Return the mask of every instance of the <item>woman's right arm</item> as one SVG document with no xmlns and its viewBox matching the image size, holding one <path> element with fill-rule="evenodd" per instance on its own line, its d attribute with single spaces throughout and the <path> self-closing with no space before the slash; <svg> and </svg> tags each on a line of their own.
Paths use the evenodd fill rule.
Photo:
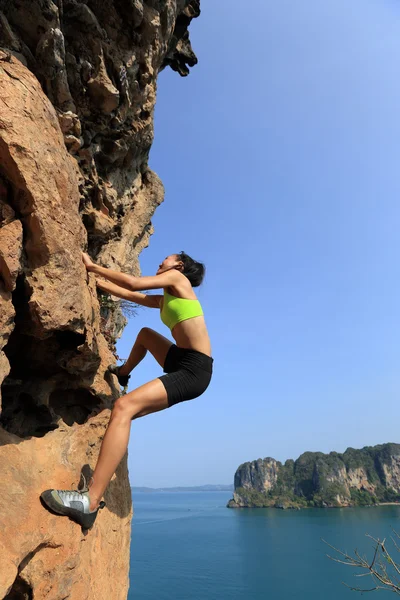
<svg viewBox="0 0 400 600">
<path fill-rule="evenodd" d="M 160 308 L 160 302 L 163 296 L 154 294 L 155 295 L 142 294 L 144 293 L 130 291 L 113 283 L 96 278 L 96 284 L 100 289 L 120 298 L 133 302 L 140 305 L 152 308 Z"/>
</svg>

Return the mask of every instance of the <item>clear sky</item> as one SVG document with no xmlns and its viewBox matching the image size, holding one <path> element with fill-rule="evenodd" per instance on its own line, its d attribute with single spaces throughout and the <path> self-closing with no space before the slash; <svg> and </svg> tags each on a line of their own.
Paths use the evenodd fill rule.
<svg viewBox="0 0 400 600">
<path fill-rule="evenodd" d="M 400 116 L 400 4 L 392 0 L 253 0 L 248 6 L 241 0 L 202 0 L 202 17 L 192 22 L 190 35 L 199 63 L 185 79 L 168 69 L 159 76 L 154 141 L 149 164 L 162 177 L 167 198 L 154 217 L 155 234 L 141 257 L 142 274 L 153 274 L 164 256 L 182 250 L 207 263 L 207 279 L 198 291 L 212 339 L 215 376 L 205 396 L 133 422 L 129 450 L 129 468 L 132 485 L 156 486 L 231 483 L 238 464 L 269 455 L 279 460 L 297 457 L 306 450 L 329 452 L 399 440 L 399 362 Z M 129 323 L 118 346 L 119 355 L 126 358 L 140 328 L 147 325 L 169 336 L 156 310 L 144 309 Z M 162 373 L 150 354 L 132 375 L 131 389 Z"/>
</svg>

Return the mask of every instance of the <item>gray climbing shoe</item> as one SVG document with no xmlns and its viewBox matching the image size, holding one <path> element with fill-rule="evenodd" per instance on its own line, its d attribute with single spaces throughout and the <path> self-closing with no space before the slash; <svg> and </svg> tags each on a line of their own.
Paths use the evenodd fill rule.
<svg viewBox="0 0 400 600">
<path fill-rule="evenodd" d="M 105 507 L 105 502 L 101 501 L 99 507 L 94 511 L 89 511 L 90 503 L 89 493 L 84 476 L 82 475 L 84 482 L 84 486 L 82 490 L 63 490 L 49 489 L 44 491 L 40 496 L 45 505 L 54 512 L 60 515 L 68 516 L 87 530 L 93 525 L 99 510 Z"/>
<path fill-rule="evenodd" d="M 119 372 L 120 368 L 124 365 L 118 366 L 113 364 L 108 366 L 108 371 L 115 375 L 117 375 L 116 376 L 121 387 L 126 388 L 128 385 L 130 377 L 130 375 L 120 375 Z"/>
</svg>

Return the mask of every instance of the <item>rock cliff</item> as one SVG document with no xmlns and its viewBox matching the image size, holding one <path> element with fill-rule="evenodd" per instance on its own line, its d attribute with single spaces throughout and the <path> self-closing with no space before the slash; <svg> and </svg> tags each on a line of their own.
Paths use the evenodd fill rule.
<svg viewBox="0 0 400 600">
<path fill-rule="evenodd" d="M 115 378 L 105 371 L 115 359 L 115 342 L 125 323 L 119 305 L 97 294 L 93 276 L 88 277 L 81 260 L 81 251 L 86 249 L 97 263 L 139 275 L 138 254 L 148 243 L 153 212 L 163 199 L 163 185 L 147 164 L 153 137 L 153 117 L 158 72 L 168 65 L 183 76 L 197 62 L 190 45 L 187 26 L 200 13 L 199 0 L 10 0 L 0 1 L 0 457 L 2 468 L 2 486 L 0 496 L 0 599 L 103 600 L 126 598 L 128 585 L 131 497 L 125 456 L 105 495 L 106 504 L 93 529 L 86 533 L 68 519 L 53 516 L 40 505 L 39 493 L 48 487 L 67 488 L 78 483 L 81 471 L 88 476 L 95 463 L 113 402 L 120 395 Z"/>
<path fill-rule="evenodd" d="M 251 507 L 272 506 L 280 508 L 319 507 L 333 507 L 376 504 L 383 502 L 400 502 L 400 444 L 389 443 L 372 447 L 366 447 L 360 450 L 349 448 L 342 454 L 334 452 L 327 454 L 316 452 L 305 452 L 296 461 L 288 460 L 283 464 L 271 458 L 260 459 L 242 464 L 236 471 L 234 481 L 234 498 L 228 503 L 228 507 Z"/>
</svg>

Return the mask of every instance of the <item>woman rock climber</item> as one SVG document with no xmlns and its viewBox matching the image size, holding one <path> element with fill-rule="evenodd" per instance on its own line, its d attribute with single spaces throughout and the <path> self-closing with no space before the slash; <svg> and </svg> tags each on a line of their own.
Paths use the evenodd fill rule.
<svg viewBox="0 0 400 600">
<path fill-rule="evenodd" d="M 160 309 L 161 320 L 170 330 L 175 343 L 149 328 L 143 328 L 139 333 L 126 363 L 119 367 L 109 366 L 110 371 L 116 375 L 121 386 L 126 387 L 131 372 L 145 356 L 149 350 L 163 369 L 165 374 L 117 399 L 112 410 L 109 423 L 103 439 L 97 463 L 90 482 L 81 491 L 48 489 L 40 496 L 49 509 L 59 514 L 68 516 L 87 529 L 92 526 L 100 509 L 105 505 L 101 499 L 112 476 L 127 450 L 132 420 L 200 396 L 207 388 L 211 380 L 213 363 L 209 338 L 201 306 L 192 288 L 199 286 L 203 279 L 205 270 L 203 265 L 182 252 L 167 257 L 160 265 L 155 276 L 135 277 L 96 265 L 87 254 L 83 253 L 83 261 L 87 270 L 108 280 L 95 279 L 99 288 L 113 295 L 147 307 Z M 164 295 L 141 293 L 142 290 L 163 289 Z"/>
</svg>

